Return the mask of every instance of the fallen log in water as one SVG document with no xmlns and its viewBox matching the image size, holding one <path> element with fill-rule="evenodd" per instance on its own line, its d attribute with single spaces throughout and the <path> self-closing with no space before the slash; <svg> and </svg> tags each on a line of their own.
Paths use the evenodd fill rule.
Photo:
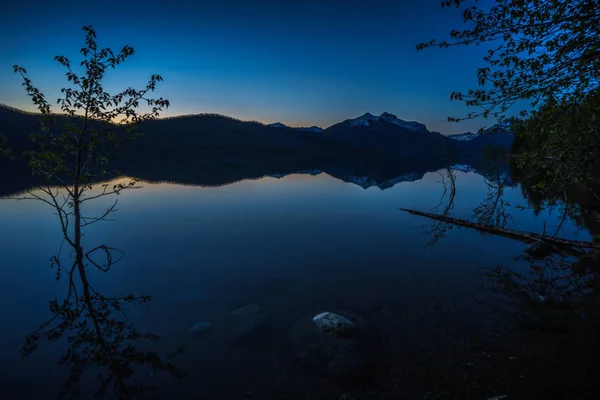
<svg viewBox="0 0 600 400">
<path fill-rule="evenodd" d="M 581 251 L 586 249 L 600 251 L 600 243 L 585 241 L 578 241 L 549 236 L 532 232 L 523 232 L 481 223 L 473 222 L 468 220 L 450 217 L 438 214 L 419 211 L 412 209 L 399 208 L 401 210 L 411 214 L 449 223 L 455 225 L 477 230 L 482 232 L 505 237 L 521 241 L 526 243 L 543 242 L 547 243 L 558 248 L 567 248 Z"/>
</svg>

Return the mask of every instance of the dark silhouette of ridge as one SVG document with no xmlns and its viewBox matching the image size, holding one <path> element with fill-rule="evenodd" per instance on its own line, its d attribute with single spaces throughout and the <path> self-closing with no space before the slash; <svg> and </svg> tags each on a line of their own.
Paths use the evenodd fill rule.
<svg viewBox="0 0 600 400">
<path fill-rule="evenodd" d="M 436 132 L 430 132 L 420 123 L 403 121 L 388 113 L 379 118 L 366 113 L 373 121 L 366 124 L 352 122 L 361 118 L 347 120 L 319 132 L 269 126 L 259 122 L 249 122 L 218 114 L 207 113 L 163 118 L 143 122 L 138 129 L 144 136 L 137 140 L 125 143 L 117 149 L 110 149 L 110 168 L 120 170 L 123 175 L 133 176 L 150 181 L 167 181 L 206 186 L 216 186 L 246 179 L 256 179 L 269 175 L 284 175 L 307 170 L 320 170 L 340 179 L 366 186 L 388 187 L 408 177 L 414 178 L 449 165 L 458 163 L 476 166 L 483 161 L 483 143 L 473 141 L 466 143 L 450 139 Z M 35 148 L 28 138 L 30 133 L 39 132 L 42 114 L 26 112 L 0 104 L 0 130 L 8 139 L 8 146 L 15 156 L 14 160 L 0 160 L 0 196 L 21 191 L 41 183 L 40 178 L 32 176 L 22 152 Z M 57 130 L 71 118 L 64 115 L 55 115 L 54 122 L 50 124 L 50 130 Z M 118 125 L 111 125 L 113 129 L 119 129 Z"/>
</svg>

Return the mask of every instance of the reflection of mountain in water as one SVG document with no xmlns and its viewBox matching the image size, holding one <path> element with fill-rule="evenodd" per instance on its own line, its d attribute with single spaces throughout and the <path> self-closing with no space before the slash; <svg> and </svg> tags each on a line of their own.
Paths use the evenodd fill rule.
<svg viewBox="0 0 600 400">
<path fill-rule="evenodd" d="M 246 122 L 218 115 L 200 115 L 148 121 L 139 126 L 145 137 L 137 141 L 125 143 L 117 150 L 109 149 L 110 166 L 125 175 L 134 176 L 147 181 L 168 181 L 192 185 L 219 186 L 247 179 L 255 179 L 265 176 L 281 176 L 302 171 L 322 171 L 336 178 L 357 184 L 365 188 L 376 186 L 382 189 L 389 188 L 400 182 L 419 180 L 424 174 L 458 163 L 478 169 L 483 162 L 483 148 L 490 143 L 502 144 L 504 140 L 513 140 L 511 135 L 482 136 L 469 141 L 452 140 L 436 132 L 431 132 L 422 124 L 412 121 L 404 121 L 387 112 L 378 117 L 368 114 L 336 124 L 322 131 L 295 129 L 277 125 L 269 126 L 254 122 Z M 8 137 L 8 144 L 18 158 L 11 162 L 0 160 L 1 179 L 0 196 L 21 191 L 41 183 L 39 179 L 32 177 L 25 158 L 20 155 L 32 146 L 27 134 L 39 130 L 41 119 L 39 115 L 22 113 L 12 109 L 0 106 L 0 131 Z M 66 121 L 65 117 L 58 117 L 48 126 L 51 131 L 59 130 Z M 108 177 L 98 176 L 98 181 Z"/>
<path fill-rule="evenodd" d="M 382 182 L 377 181 L 377 179 L 370 175 L 361 176 L 351 175 L 337 178 L 349 183 L 355 184 L 365 189 L 376 186 L 383 190 L 391 187 L 400 182 L 412 182 L 421 179 L 424 175 L 424 173 L 413 172 L 415 173 L 409 173 L 403 174 L 392 179 L 386 180 Z M 327 172 L 319 170 L 313 170 L 311 171 L 298 171 L 294 174 L 303 174 L 315 176 Z M 273 174 L 268 176 L 279 179 L 287 176 L 287 174 Z"/>
<path fill-rule="evenodd" d="M 134 176 L 146 182 L 167 182 L 187 185 L 213 187 L 228 185 L 239 181 L 260 179 L 266 176 L 280 178 L 292 174 L 318 175 L 324 173 L 342 181 L 358 185 L 363 188 L 377 187 L 382 190 L 390 188 L 401 182 L 412 182 L 422 179 L 426 173 L 440 170 L 447 166 L 443 159 L 423 159 L 387 160 L 373 157 L 347 156 L 332 159 L 306 160 L 306 165 L 299 160 L 277 162 L 261 159 L 239 160 L 235 161 L 217 158 L 199 160 L 193 168 L 157 160 L 154 164 L 134 165 L 121 171 L 128 176 Z M 17 175 L 13 174 L 11 179 L 3 178 L 0 188 L 0 195 L 7 195 L 23 191 L 40 183 L 26 173 L 21 172 Z M 483 165 L 475 163 L 471 164 L 452 164 L 451 169 L 464 172 L 474 172 L 484 176 L 491 176 Z M 502 174 L 506 176 L 509 171 L 508 165 L 498 165 Z"/>
<path fill-rule="evenodd" d="M 260 161 L 254 162 L 250 161 L 237 163 L 233 163 L 227 160 L 203 160 L 204 167 L 198 170 L 194 169 L 160 168 L 136 168 L 123 170 L 129 176 L 134 176 L 146 182 L 180 184 L 192 186 L 213 187 L 225 186 L 239 181 L 260 179 L 265 177 L 280 178 L 294 174 L 316 175 L 325 174 L 342 181 L 357 185 L 365 189 L 376 187 L 382 190 L 388 189 L 402 182 L 412 182 L 422 179 L 426 173 L 438 171 L 446 167 L 443 160 L 423 160 L 411 159 L 393 162 L 374 158 L 350 156 L 319 163 L 315 161 L 308 162 L 309 168 L 303 168 L 295 163 L 290 166 L 266 165 Z M 8 184 L 4 182 L 0 188 L 0 195 L 7 195 L 24 191 L 36 184 L 30 178 Z M 463 164 L 455 164 L 449 167 L 454 171 L 473 172 L 485 176 L 491 176 L 487 169 L 477 165 Z M 509 176 L 509 169 L 507 165 L 498 165 L 500 172 L 504 177 Z"/>
<path fill-rule="evenodd" d="M 388 189 L 402 182 L 413 182 L 422 179 L 426 173 L 437 171 L 443 167 L 437 168 L 429 168 L 426 170 L 421 170 L 417 171 L 400 169 L 394 173 L 390 171 L 393 177 L 386 177 L 372 170 L 368 171 L 363 170 L 363 175 L 349 172 L 350 170 L 345 171 L 334 168 L 327 168 L 324 170 L 317 169 L 308 171 L 307 170 L 294 172 L 294 174 L 309 175 L 319 175 L 323 173 L 346 182 L 355 184 L 365 189 L 373 187 L 377 187 L 382 190 Z M 473 172 L 485 176 L 490 176 L 487 172 L 465 164 L 454 164 L 449 167 L 452 171 L 467 172 Z M 500 166 L 500 172 L 504 182 L 510 182 L 510 176 L 508 166 Z M 269 174 L 270 177 L 280 179 L 290 174 Z"/>
<path fill-rule="evenodd" d="M 357 185 L 365 189 L 376 187 L 382 190 L 390 188 L 401 182 L 412 182 L 422 179 L 426 173 L 438 171 L 448 166 L 442 160 L 430 159 L 409 159 L 400 161 L 384 160 L 386 159 L 350 156 L 329 164 L 322 169 L 304 170 L 299 170 L 291 173 L 317 175 L 323 173 L 343 181 Z M 502 163 L 496 163 L 492 169 L 486 164 L 473 162 L 473 164 L 453 164 L 449 166 L 453 171 L 468 172 L 473 172 L 489 178 L 495 178 L 496 174 L 502 177 L 503 182 L 510 183 L 510 173 L 508 164 Z M 274 178 L 283 178 L 290 173 L 277 173 L 267 175 Z"/>
<path fill-rule="evenodd" d="M 370 176 L 351 176 L 348 181 L 362 187 L 366 189 L 371 187 L 376 186 L 383 190 L 392 187 L 396 184 L 402 182 L 410 182 L 422 179 L 425 173 L 405 173 L 395 178 L 387 180 L 382 182 L 378 182 L 374 177 Z"/>
</svg>

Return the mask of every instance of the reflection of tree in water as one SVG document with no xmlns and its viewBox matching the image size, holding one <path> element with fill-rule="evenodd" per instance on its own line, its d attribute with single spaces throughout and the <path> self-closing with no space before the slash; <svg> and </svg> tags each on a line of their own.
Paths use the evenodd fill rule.
<svg viewBox="0 0 600 400">
<path fill-rule="evenodd" d="M 511 179 L 506 161 L 506 154 L 504 150 L 500 148 L 492 146 L 488 146 L 484 152 L 485 157 L 481 167 L 482 175 L 488 190 L 484 199 L 479 206 L 473 210 L 473 218 L 479 223 L 505 227 L 512 219 L 509 211 L 510 203 L 504 199 L 504 193 L 505 189 L 513 184 Z"/>
<path fill-rule="evenodd" d="M 524 355 L 518 365 L 523 371 L 527 385 L 523 385 L 525 391 L 529 390 L 531 398 L 596 398 L 600 379 L 600 346 L 598 340 L 600 336 L 600 253 L 594 249 L 555 249 L 554 253 L 545 257 L 535 257 L 531 255 L 519 255 L 515 259 L 527 262 L 528 266 L 520 269 L 501 266 L 486 270 L 481 275 L 487 279 L 487 287 L 497 295 L 494 309 L 514 318 L 519 334 L 514 345 L 521 347 Z M 571 190 L 568 194 L 542 195 L 534 189 L 530 182 L 521 182 L 521 191 L 536 215 L 543 210 L 558 211 L 558 226 L 548 231 L 548 235 L 558 236 L 566 220 L 596 236 L 600 231 L 600 224 L 594 199 L 586 195 L 590 190 Z"/>
<path fill-rule="evenodd" d="M 562 213 L 561 221 L 567 218 L 571 220 L 575 225 L 589 232 L 593 236 L 600 234 L 600 198 L 597 198 L 595 194 L 600 192 L 599 188 L 580 187 L 572 188 L 569 192 L 544 194 L 534 188 L 534 182 L 528 181 L 523 181 L 520 187 L 522 194 L 536 215 L 542 211 L 551 208 L 558 210 Z"/>
<path fill-rule="evenodd" d="M 69 274 L 69 290 L 66 298 L 60 302 L 56 299 L 50 301 L 49 308 L 53 316 L 28 336 L 21 350 L 23 357 L 31 354 L 38 346 L 42 340 L 56 341 L 66 338 L 68 347 L 58 364 L 69 366 L 69 375 L 64 384 L 61 394 L 69 397 L 78 398 L 80 394 L 78 385 L 89 367 L 99 367 L 97 374 L 100 384 L 95 395 L 103 395 L 112 390 L 120 398 L 131 398 L 137 396 L 148 396 L 155 392 L 155 388 L 147 383 L 130 383 L 138 367 L 148 366 L 153 370 L 164 370 L 179 378 L 183 375 L 169 360 L 170 355 L 164 360 L 155 352 L 138 348 L 135 343 L 139 340 L 158 341 L 157 335 L 140 332 L 133 323 L 127 320 L 124 311 L 125 305 L 133 303 L 146 303 L 151 300 L 149 296 L 141 296 L 107 297 L 95 290 L 83 275 L 78 283 L 73 274 Z"/>
<path fill-rule="evenodd" d="M 491 224 L 504 227 L 512 218 L 508 210 L 512 205 L 503 198 L 505 188 L 513 186 L 506 160 L 505 151 L 498 147 L 490 146 L 484 150 L 486 157 L 477 167 L 477 172 L 482 178 L 488 189 L 484 199 L 473 211 L 473 217 L 478 224 Z M 456 225 L 447 220 L 454 209 L 454 203 L 457 190 L 456 185 L 457 175 L 454 167 L 449 165 L 440 173 L 443 190 L 441 197 L 437 205 L 433 208 L 432 212 L 441 211 L 438 215 L 442 217 L 430 225 L 426 225 L 424 233 L 432 237 L 427 245 L 431 245 L 448 235 Z"/>
<path fill-rule="evenodd" d="M 99 382 L 97 397 L 108 393 L 112 397 L 128 399 L 138 395 L 147 398 L 155 391 L 140 376 L 138 368 L 144 366 L 154 371 L 163 370 L 179 378 L 182 374 L 170 361 L 170 356 L 162 358 L 148 347 L 139 347 L 138 339 L 157 340 L 155 335 L 141 333 L 125 314 L 125 307 L 132 303 L 147 303 L 151 297 L 129 295 L 121 297 L 109 297 L 94 288 L 88 278 L 93 267 L 107 273 L 122 257 L 123 252 L 104 244 L 85 251 L 82 239 L 86 227 L 105 220 L 116 210 L 117 200 L 103 213 L 88 215 L 87 202 L 103 197 L 120 194 L 125 190 L 136 188 L 137 180 L 133 179 L 126 183 L 102 184 L 100 193 L 91 194 L 93 184 L 104 178 L 121 175 L 106 169 L 112 149 L 139 136 L 135 131 L 140 123 L 158 117 L 161 111 L 169 106 L 168 100 L 149 97 L 161 80 L 160 75 L 152 75 L 145 88 L 138 90 L 130 87 L 114 95 L 105 92 L 102 83 L 106 71 L 122 63 L 135 52 L 127 45 L 117 55 L 110 49 L 97 47 L 95 30 L 88 26 L 81 29 L 86 33 L 85 46 L 79 50 L 85 59 L 77 64 L 83 69 L 82 73 L 75 72 L 69 59 L 59 55 L 54 59 L 67 70 L 66 76 L 73 86 L 61 89 L 65 96 L 56 100 L 64 115 L 59 117 L 52 113 L 50 104 L 27 76 L 25 68 L 15 65 L 13 71 L 21 76 L 26 91 L 42 115 L 40 131 L 29 136 L 36 145 L 35 151 L 28 151 L 29 163 L 33 175 L 43 178 L 45 183 L 15 199 L 40 201 L 51 207 L 60 224 L 62 241 L 58 254 L 51 258 L 51 266 L 55 268 L 58 280 L 65 273 L 69 279 L 65 298 L 51 300 L 49 306 L 52 317 L 27 337 L 21 351 L 24 356 L 31 354 L 44 339 L 52 341 L 66 341 L 67 348 L 59 363 L 70 367 L 70 372 L 64 384 L 62 395 L 81 399 L 79 390 L 86 372 L 95 372 Z M 73 254 L 69 263 L 63 265 L 61 253 L 64 244 Z M 141 101 L 151 110 L 143 113 L 136 111 Z M 105 261 L 99 262 L 99 254 L 103 255 Z"/>
<path fill-rule="evenodd" d="M 494 295 L 487 303 L 491 310 L 509 319 L 507 325 L 500 321 L 497 347 L 487 349 L 490 373 L 502 382 L 510 399 L 596 398 L 600 382 L 600 342 L 600 253 L 596 247 L 578 247 L 574 240 L 565 246 L 550 240 L 561 240 L 562 227 L 567 220 L 594 236 L 600 234 L 600 219 L 593 199 L 570 192 L 568 197 L 541 195 L 526 182 L 521 182 L 521 189 L 529 207 L 537 214 L 546 209 L 557 219 L 557 225 L 545 230 L 542 239 L 548 239 L 553 253 L 547 256 L 523 253 L 515 257 L 518 262 L 514 267 L 504 265 L 483 269 L 478 273 L 484 281 L 484 287 Z M 453 204 L 446 204 L 443 214 L 435 214 L 407 211 L 434 219 L 435 223 L 429 232 L 435 240 L 442 238 L 453 225 L 461 227 L 461 222 L 468 222 L 470 228 L 490 227 L 480 231 L 498 234 L 527 242 L 533 242 L 527 233 L 514 231 L 517 235 L 511 236 L 505 226 L 512 218 L 509 211 L 513 207 L 503 199 L 504 188 L 512 184 L 505 173 L 485 175 L 489 191 L 478 207 L 474 210 L 473 221 L 458 220 L 449 216 Z M 456 184 L 454 179 L 445 180 L 444 193 L 452 193 L 448 201 L 453 201 L 456 190 L 446 186 Z"/>
<path fill-rule="evenodd" d="M 454 200 L 456 193 L 456 175 L 454 170 L 449 166 L 442 172 L 438 172 L 441 178 L 441 182 L 444 190 L 438 203 L 432 210 L 438 210 L 445 203 L 444 207 L 440 215 L 448 216 L 454 207 Z M 434 223 L 425 227 L 425 234 L 433 236 L 427 245 L 432 245 L 441 239 L 446 237 L 448 233 L 452 230 L 453 226 L 452 224 L 442 221 L 437 221 Z"/>
<path fill-rule="evenodd" d="M 502 266 L 482 271 L 482 275 L 487 281 L 486 286 L 497 295 L 491 304 L 493 310 L 512 317 L 518 329 L 514 333 L 509 329 L 505 336 L 506 344 L 494 359 L 513 376 L 517 398 L 530 399 L 571 398 L 597 398 L 600 370 L 598 363 L 600 348 L 598 341 L 600 333 L 600 274 L 598 257 L 586 254 L 578 257 L 553 255 L 542 259 L 527 258 L 529 267 L 521 271 Z M 514 361 L 503 365 L 502 360 L 515 355 Z"/>
<path fill-rule="evenodd" d="M 92 266 L 106 273 L 123 258 L 124 253 L 117 249 L 101 245 L 87 252 L 84 256 L 83 268 L 79 268 L 80 262 L 76 256 L 71 265 L 65 266 L 61 261 L 62 244 L 58 254 L 51 257 L 51 267 L 55 269 L 57 281 L 66 275 L 68 280 L 67 294 L 63 300 L 50 300 L 49 307 L 52 317 L 27 336 L 21 350 L 22 356 L 27 356 L 36 350 L 43 340 L 57 341 L 66 339 L 67 349 L 58 364 L 69 366 L 69 374 L 63 385 L 61 395 L 72 398 L 81 397 L 79 385 L 90 368 L 96 373 L 99 385 L 95 395 L 100 396 L 110 393 L 121 399 L 128 399 L 136 397 L 146 398 L 158 395 L 154 387 L 135 374 L 139 367 L 153 371 L 164 371 L 180 379 L 183 373 L 169 361 L 180 349 L 164 358 L 154 351 L 137 347 L 143 344 L 137 341 L 153 342 L 159 339 L 157 335 L 140 332 L 128 318 L 125 312 L 127 306 L 135 303 L 140 304 L 148 303 L 151 299 L 148 295 L 138 296 L 130 295 L 118 297 L 106 296 L 94 288 L 88 279 L 87 269 Z M 67 225 L 69 215 L 65 209 L 55 208 Z M 59 192 L 53 192 L 51 188 L 47 188 L 44 193 L 55 201 Z M 136 181 L 132 179 L 130 183 L 121 187 L 115 186 L 117 191 L 133 188 Z M 103 217 L 89 220 L 86 224 L 104 220 L 108 212 Z M 106 259 L 101 264 L 96 253 L 100 253 Z M 37 193 L 31 192 L 32 198 L 38 197 Z M 69 238 L 66 233 L 63 243 Z M 109 210 L 113 212 L 115 203 Z"/>
<path fill-rule="evenodd" d="M 526 329 L 536 329 L 547 331 L 567 332 L 591 321 L 595 323 L 600 315 L 599 303 L 600 299 L 600 281 L 597 268 L 593 268 L 593 264 L 596 260 L 594 256 L 587 254 L 578 258 L 554 255 L 540 259 L 534 259 L 529 256 L 518 256 L 530 262 L 526 271 L 518 271 L 501 265 L 482 273 L 489 281 L 489 288 L 501 296 L 508 307 L 504 310 L 514 314 L 519 326 Z"/>
</svg>

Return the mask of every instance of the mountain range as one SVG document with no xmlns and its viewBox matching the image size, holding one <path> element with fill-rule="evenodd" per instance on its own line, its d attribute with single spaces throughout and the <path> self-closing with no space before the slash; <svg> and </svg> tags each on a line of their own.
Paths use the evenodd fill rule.
<svg viewBox="0 0 600 400">
<path fill-rule="evenodd" d="M 489 145 L 499 146 L 506 150 L 510 149 L 513 139 L 509 123 L 497 124 L 478 133 L 470 132 L 445 136 L 438 132 L 428 130 L 424 124 L 416 121 L 405 121 L 388 112 L 385 112 L 378 116 L 366 113 L 356 118 L 348 119 L 324 129 L 316 126 L 295 128 L 287 126 L 279 122 L 266 126 L 274 128 L 319 133 L 323 137 L 333 140 L 340 145 L 356 147 L 365 150 L 374 150 L 398 154 L 405 153 L 416 153 L 432 155 L 439 154 L 445 155 L 450 152 L 455 154 L 479 152 Z"/>
<path fill-rule="evenodd" d="M 425 125 L 415 121 L 404 121 L 387 112 L 378 116 L 367 113 L 356 118 L 348 119 L 324 129 L 318 127 L 292 128 L 279 123 L 267 125 L 257 122 L 247 122 L 216 114 L 204 114 L 147 120 L 138 127 L 144 136 L 136 141 L 125 143 L 118 150 L 111 149 L 111 166 L 127 175 L 159 181 L 178 181 L 206 185 L 217 185 L 241 179 L 314 170 L 325 171 L 331 175 L 346 177 L 367 186 L 390 186 L 401 176 L 412 176 L 453 164 L 478 165 L 484 160 L 483 149 L 489 145 L 496 145 L 509 152 L 513 137 L 507 126 L 498 126 L 477 134 L 470 133 L 456 136 L 445 136 L 437 132 L 429 131 Z M 40 129 L 41 115 L 26 112 L 0 105 L 0 132 L 8 138 L 8 145 L 16 156 L 32 147 L 27 135 Z M 0 160 L 0 186 L 21 186 L 21 190 L 36 184 L 27 167 L 24 156 L 12 161 Z M 50 129 L 57 129 L 68 120 L 63 116 L 58 116 Z"/>
</svg>

